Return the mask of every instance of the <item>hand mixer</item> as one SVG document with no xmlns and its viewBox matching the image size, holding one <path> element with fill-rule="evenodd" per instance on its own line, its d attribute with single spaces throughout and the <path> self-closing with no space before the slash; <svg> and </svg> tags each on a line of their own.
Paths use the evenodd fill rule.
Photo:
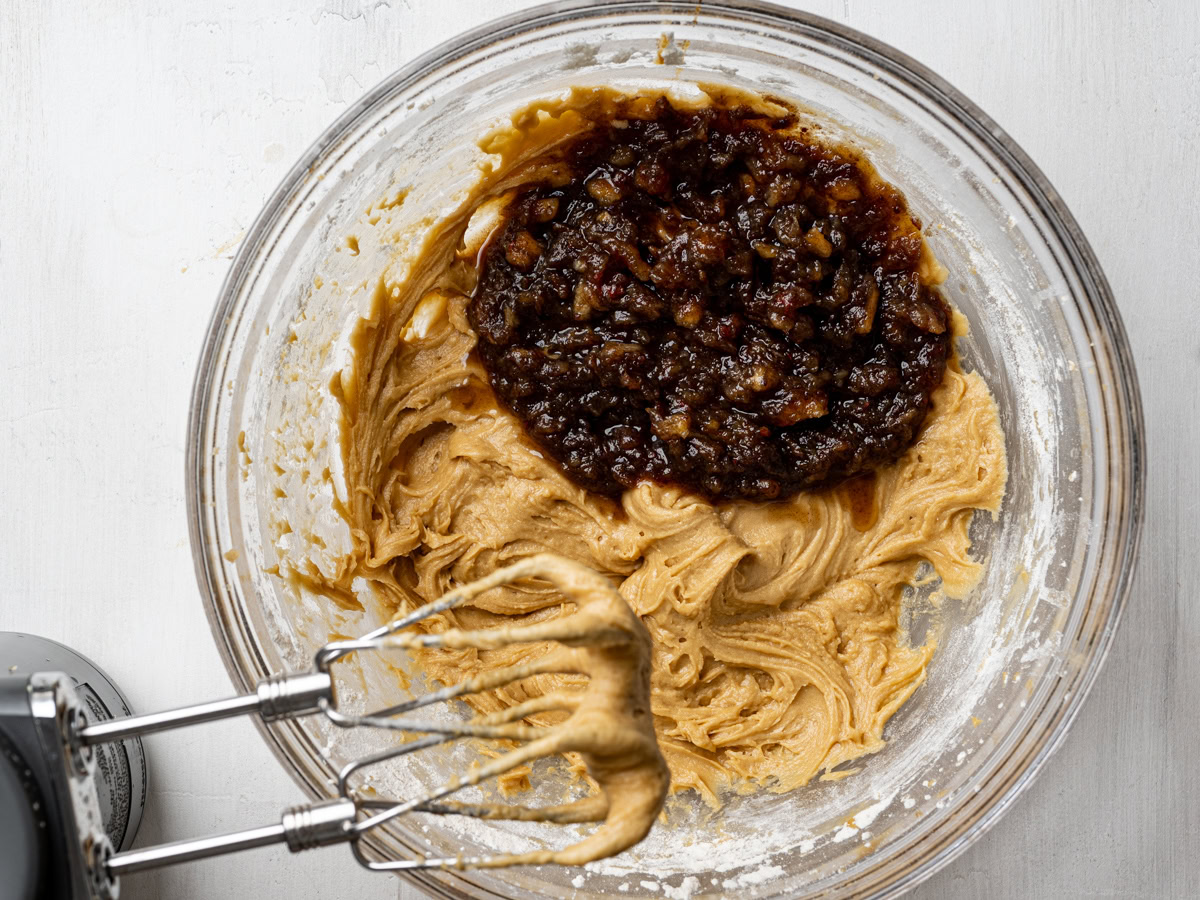
<svg viewBox="0 0 1200 900">
<path fill-rule="evenodd" d="M 12 763 L 41 825 L 31 852 L 43 858 L 35 896 L 116 899 L 121 875 L 282 842 L 293 852 L 347 842 L 357 862 L 378 872 L 437 867 L 489 867 L 518 864 L 580 864 L 622 851 L 644 838 L 661 808 L 668 786 L 667 768 L 655 740 L 649 703 L 650 639 L 645 627 L 607 580 L 591 570 L 555 555 L 532 556 L 455 590 L 355 640 L 335 640 L 317 651 L 313 671 L 267 678 L 251 694 L 157 713 L 91 722 L 68 677 L 58 672 L 0 677 L 0 757 Z M 344 765 L 337 775 L 337 798 L 287 808 L 277 824 L 117 853 L 105 834 L 96 788 L 96 745 L 248 713 L 268 721 L 320 714 L 340 728 L 379 728 L 423 737 L 400 739 L 392 746 Z M 424 647 L 495 649 L 521 642 L 554 642 L 555 646 L 526 664 L 490 672 L 369 714 L 353 715 L 339 711 L 332 666 L 353 652 Z M 370 859 L 360 843 L 365 834 L 413 811 L 559 823 L 602 822 L 590 835 L 562 850 L 538 850 L 522 854 L 449 858 Z M 461 605 L 487 590 L 525 578 L 546 579 L 577 607 L 574 612 L 534 624 L 482 630 L 421 633 L 405 628 Z M 403 800 L 380 797 L 358 788 L 363 771 L 458 738 L 497 740 L 517 745 L 421 797 Z M 542 757 L 579 752 L 600 790 L 574 802 L 546 807 L 449 801 L 447 796 Z M 550 672 L 588 675 L 584 689 L 559 690 L 468 721 L 438 722 L 412 715 L 421 708 Z M 568 715 L 559 725 L 526 725 L 527 717 L 556 710 Z"/>
</svg>

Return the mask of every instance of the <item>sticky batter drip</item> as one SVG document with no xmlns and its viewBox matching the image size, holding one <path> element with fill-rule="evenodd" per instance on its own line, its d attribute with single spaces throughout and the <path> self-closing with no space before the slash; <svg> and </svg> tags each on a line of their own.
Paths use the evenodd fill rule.
<svg viewBox="0 0 1200 900">
<path fill-rule="evenodd" d="M 971 558 L 968 526 L 976 510 L 999 511 L 1006 477 L 1004 444 L 994 403 L 983 380 L 951 361 L 917 442 L 866 486 L 797 495 L 784 502 L 711 502 L 681 489 L 643 482 L 614 500 L 582 490 L 538 452 L 513 416 L 498 406 L 478 357 L 466 310 L 475 256 L 489 232 L 488 214 L 521 184 L 552 178 L 540 154 L 630 101 L 609 89 L 581 89 L 521 111 L 480 143 L 487 155 L 476 186 L 447 211 L 430 215 L 425 231 L 376 283 L 371 308 L 353 335 L 354 360 L 335 385 L 343 410 L 342 437 L 348 500 L 343 510 L 356 545 L 329 586 L 343 598 L 355 577 L 365 577 L 396 610 L 409 610 L 508 563 L 551 550 L 608 576 L 650 632 L 654 651 L 651 701 L 655 727 L 675 789 L 695 789 L 716 806 L 723 791 L 751 787 L 788 790 L 882 746 L 885 723 L 923 682 L 935 642 L 911 647 L 899 627 L 903 593 L 925 561 L 934 566 L 949 597 L 963 597 L 979 578 L 981 563 Z M 550 621 L 569 613 L 554 590 L 511 586 L 493 591 L 429 624 L 432 631 Z M 538 658 L 544 647 L 419 651 L 418 663 L 431 678 L 449 684 Z M 489 714 L 570 686 L 570 677 L 546 674 L 477 697 L 476 709 Z M 726 102 L 715 91 L 678 102 Z M 921 275 L 934 284 L 940 275 L 932 263 Z"/>
<path fill-rule="evenodd" d="M 478 818 L 569 823 L 604 821 L 590 836 L 562 850 L 499 855 L 471 861 L 477 867 L 546 864 L 579 865 L 621 852 L 646 836 L 659 813 L 668 790 L 669 774 L 656 740 L 649 700 L 651 641 L 645 627 L 609 582 L 590 569 L 553 554 L 538 554 L 456 590 L 467 602 L 487 591 L 530 577 L 548 580 L 570 608 L 568 615 L 530 625 L 504 625 L 473 632 L 453 630 L 429 634 L 399 633 L 388 639 L 388 645 L 417 651 L 434 646 L 455 650 L 500 651 L 528 641 L 537 641 L 544 651 L 515 670 L 490 670 L 460 685 L 468 690 L 481 690 L 517 675 L 550 674 L 583 679 L 583 683 L 543 695 L 518 706 L 472 720 L 471 725 L 495 727 L 499 737 L 527 740 L 524 744 L 450 784 L 454 790 L 523 767 L 540 757 L 577 753 L 598 790 L 583 799 L 556 806 L 533 807 L 499 804 L 428 803 L 423 809 L 470 814 Z M 551 727 L 533 728 L 513 722 L 535 715 L 556 720 Z"/>
</svg>

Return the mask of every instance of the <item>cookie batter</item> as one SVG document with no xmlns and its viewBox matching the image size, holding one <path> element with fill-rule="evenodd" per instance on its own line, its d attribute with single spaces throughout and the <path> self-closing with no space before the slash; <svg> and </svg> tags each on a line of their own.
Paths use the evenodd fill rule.
<svg viewBox="0 0 1200 900">
<path fill-rule="evenodd" d="M 348 501 L 341 511 L 351 526 L 356 546 L 327 587 L 346 597 L 356 576 L 367 579 L 386 603 L 405 611 L 532 553 L 553 551 L 604 573 L 646 625 L 655 644 L 651 709 L 674 789 L 695 789 L 716 806 L 724 789 L 759 786 L 784 791 L 882 746 L 883 726 L 923 681 L 935 642 L 910 647 L 900 626 L 903 593 L 925 561 L 934 566 L 949 597 L 962 597 L 978 579 L 981 563 L 971 558 L 967 528 L 975 510 L 999 511 L 1006 478 L 1004 446 L 994 404 L 982 379 L 951 362 L 918 439 L 898 461 L 871 478 L 773 503 L 737 501 L 714 504 L 682 489 L 644 482 L 613 499 L 585 491 L 539 453 L 513 416 L 499 407 L 474 350 L 477 339 L 465 315 L 476 257 L 496 222 L 495 211 L 517 185 L 555 177 L 539 154 L 611 111 L 617 95 L 605 89 L 580 89 L 521 111 L 480 143 L 486 156 L 476 187 L 437 214 L 374 284 L 372 306 L 353 333 L 353 362 L 333 385 L 344 409 L 341 433 Z M 553 589 L 522 585 L 498 588 L 428 624 L 432 630 L 540 622 L 571 613 L 572 605 Z M 424 651 L 417 660 L 431 678 L 447 683 L 538 658 L 545 648 L 524 647 Z M 473 701 L 482 712 L 498 711 L 564 687 L 574 676 L 546 674 L 485 694 Z M 927 285 L 941 280 L 940 268 L 929 258 L 920 275 Z M 675 102 L 726 102 L 714 92 Z"/>
</svg>

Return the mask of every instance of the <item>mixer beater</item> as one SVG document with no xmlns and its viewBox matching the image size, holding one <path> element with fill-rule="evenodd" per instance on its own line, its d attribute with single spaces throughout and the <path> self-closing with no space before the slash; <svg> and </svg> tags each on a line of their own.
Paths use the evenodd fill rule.
<svg viewBox="0 0 1200 900">
<path fill-rule="evenodd" d="M 91 723 L 65 675 L 39 673 L 28 678 L 29 704 L 43 751 L 59 776 L 46 801 L 59 809 L 74 896 L 116 900 L 120 875 L 284 842 L 292 852 L 347 842 L 359 864 L 382 871 L 439 867 L 481 867 L 553 863 L 577 865 L 617 853 L 639 842 L 653 825 L 665 798 L 670 777 L 655 738 L 649 700 L 651 640 L 644 626 L 609 582 L 592 570 L 558 556 L 541 553 L 457 589 L 357 639 L 333 641 L 317 651 L 313 671 L 267 678 L 248 695 L 150 714 Z M 320 713 L 340 728 L 373 728 L 424 736 L 398 740 L 394 745 L 343 766 L 337 776 L 337 798 L 287 808 L 277 824 L 116 853 L 104 833 L 94 788 L 96 745 L 251 712 L 268 722 Z M 424 647 L 486 650 L 534 642 L 551 642 L 553 647 L 528 663 L 486 673 L 390 707 L 355 716 L 339 709 L 332 667 L 351 653 Z M 591 834 L 563 849 L 471 857 L 371 859 L 360 843 L 364 835 L 409 812 L 560 823 L 601 822 Z M 405 630 L 429 617 L 468 603 L 486 590 L 531 577 L 546 580 L 577 607 L 574 612 L 534 624 L 470 631 L 453 629 L 436 634 Z M 407 755 L 460 738 L 485 739 L 518 745 L 421 797 L 403 800 L 380 797 L 361 789 L 363 773 Z M 539 759 L 569 752 L 579 753 L 599 790 L 575 802 L 545 807 L 452 801 L 449 795 Z M 587 675 L 583 689 L 557 690 L 494 713 L 478 715 L 466 721 L 438 721 L 416 714 L 425 707 L 548 673 Z M 528 725 L 528 717 L 553 711 L 567 713 L 559 725 Z"/>
</svg>

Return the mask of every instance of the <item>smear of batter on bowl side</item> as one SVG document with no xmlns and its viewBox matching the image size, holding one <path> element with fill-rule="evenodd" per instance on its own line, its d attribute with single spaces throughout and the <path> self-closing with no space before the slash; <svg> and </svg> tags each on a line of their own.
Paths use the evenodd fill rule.
<svg viewBox="0 0 1200 900">
<path fill-rule="evenodd" d="M 478 255 L 521 186 L 563 179 L 562 162 L 545 151 L 628 110 L 630 99 L 611 88 L 579 88 L 519 111 L 479 143 L 486 156 L 476 185 L 447 212 L 429 214 L 424 233 L 379 276 L 370 310 L 352 336 L 354 359 L 334 385 L 344 413 L 341 433 L 348 501 L 341 511 L 351 527 L 355 548 L 325 585 L 331 596 L 347 598 L 354 578 L 363 577 L 397 610 L 411 609 L 517 559 L 550 550 L 606 574 L 646 625 L 655 644 L 651 710 L 674 789 L 695 789 L 716 806 L 723 790 L 759 787 L 785 791 L 880 747 L 886 722 L 922 683 L 935 643 L 910 647 L 900 625 L 903 595 L 925 561 L 936 569 L 947 595 L 962 598 L 978 580 L 982 564 L 971 558 L 968 526 L 976 510 L 999 511 L 1006 480 L 1005 450 L 993 400 L 984 381 L 950 360 L 915 443 L 872 478 L 775 501 L 711 500 L 681 487 L 644 480 L 614 498 L 583 489 L 537 447 L 515 416 L 498 402 L 478 353 L 468 311 Z M 431 628 L 479 628 L 569 615 L 572 606 L 551 588 L 521 585 L 497 589 L 427 624 Z M 432 678 L 448 684 L 538 657 L 544 647 L 420 652 L 417 663 Z M 541 675 L 472 700 L 481 711 L 497 711 L 568 685 L 567 676 Z M 713 89 L 670 98 L 677 109 L 735 102 L 780 114 L 775 102 Z M 926 253 L 921 283 L 933 286 L 944 274 Z"/>
</svg>

